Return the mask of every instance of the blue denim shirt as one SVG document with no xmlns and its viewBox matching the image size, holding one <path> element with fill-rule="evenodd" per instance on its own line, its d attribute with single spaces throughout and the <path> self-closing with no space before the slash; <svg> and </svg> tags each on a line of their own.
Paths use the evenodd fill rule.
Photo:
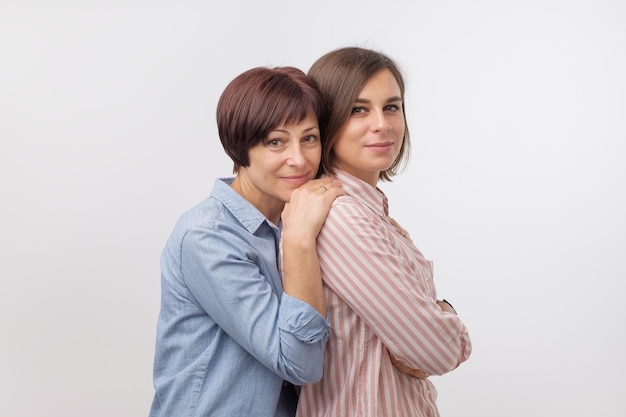
<svg viewBox="0 0 626 417">
<path fill-rule="evenodd" d="M 161 257 L 161 307 L 158 320 L 154 369 L 155 394 L 150 413 L 150 417 L 218 417 L 255 416 L 259 417 L 290 416 L 296 414 L 294 390 L 283 389 L 285 380 L 297 385 L 317 382 L 321 377 L 324 350 L 330 327 L 328 322 L 310 305 L 284 293 L 277 265 L 280 230 L 230 187 L 233 178 L 217 179 L 210 197 L 181 216 L 167 242 Z"/>
</svg>

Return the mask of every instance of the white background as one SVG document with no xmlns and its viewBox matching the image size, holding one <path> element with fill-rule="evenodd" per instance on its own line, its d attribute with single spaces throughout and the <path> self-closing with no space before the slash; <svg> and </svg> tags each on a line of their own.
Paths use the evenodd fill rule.
<svg viewBox="0 0 626 417">
<path fill-rule="evenodd" d="M 432 1 L 219 1 L 0 1 L 0 415 L 5 416 L 147 416 L 152 396 L 151 373 L 159 298 L 159 254 L 178 215 L 208 195 L 215 177 L 229 175 L 232 168 L 217 139 L 214 112 L 220 92 L 235 75 L 257 65 L 295 65 L 306 71 L 316 58 L 336 47 L 354 45 L 380 49 L 398 60 L 406 75 L 408 119 L 413 141 L 412 164 L 394 183 L 381 185 L 390 198 L 392 215 L 410 231 L 419 248 L 434 262 L 439 295 L 450 300 L 470 329 L 475 351 L 469 361 L 447 376 L 432 378 L 439 390 L 439 407 L 444 417 L 626 416 L 626 332 L 622 283 L 626 276 L 626 4 L 620 0 Z"/>
</svg>

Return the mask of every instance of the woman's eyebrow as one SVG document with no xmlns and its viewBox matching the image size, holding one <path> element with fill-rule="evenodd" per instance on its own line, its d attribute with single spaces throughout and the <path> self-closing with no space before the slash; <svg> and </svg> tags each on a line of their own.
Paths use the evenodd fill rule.
<svg viewBox="0 0 626 417">
<path fill-rule="evenodd" d="M 402 98 L 398 96 L 392 96 L 394 97 L 390 97 L 385 101 L 388 102 L 402 101 Z M 370 103 L 371 101 L 371 100 L 363 98 L 356 98 L 355 103 Z"/>
</svg>

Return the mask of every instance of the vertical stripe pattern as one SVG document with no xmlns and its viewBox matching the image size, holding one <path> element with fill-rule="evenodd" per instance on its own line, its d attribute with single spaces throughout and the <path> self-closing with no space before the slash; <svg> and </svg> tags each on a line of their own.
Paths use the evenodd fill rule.
<svg viewBox="0 0 626 417">
<path fill-rule="evenodd" d="M 302 387 L 297 417 L 381 417 L 438 416 L 436 405 L 436 390 L 428 379 L 415 378 L 398 370 L 391 362 L 390 353 L 409 368 L 418 369 L 429 375 L 441 375 L 454 369 L 470 356 L 471 344 L 467 329 L 456 315 L 442 312 L 436 303 L 436 292 L 433 280 L 432 265 L 412 243 L 398 232 L 389 221 L 386 197 L 382 192 L 339 170 L 336 175 L 343 183 L 346 194 L 336 199 L 318 238 L 318 251 L 330 321 L 332 328 L 324 359 L 324 375 L 319 383 Z"/>
</svg>

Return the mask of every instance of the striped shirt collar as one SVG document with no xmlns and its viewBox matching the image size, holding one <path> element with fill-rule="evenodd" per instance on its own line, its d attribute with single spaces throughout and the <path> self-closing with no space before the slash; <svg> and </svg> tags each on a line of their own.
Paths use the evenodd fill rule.
<svg viewBox="0 0 626 417">
<path fill-rule="evenodd" d="M 345 171 L 336 169 L 333 176 L 342 182 L 344 191 L 347 195 L 357 199 L 373 211 L 383 217 L 388 217 L 388 200 L 385 194 L 377 187 L 375 188 L 360 179 Z"/>
</svg>

